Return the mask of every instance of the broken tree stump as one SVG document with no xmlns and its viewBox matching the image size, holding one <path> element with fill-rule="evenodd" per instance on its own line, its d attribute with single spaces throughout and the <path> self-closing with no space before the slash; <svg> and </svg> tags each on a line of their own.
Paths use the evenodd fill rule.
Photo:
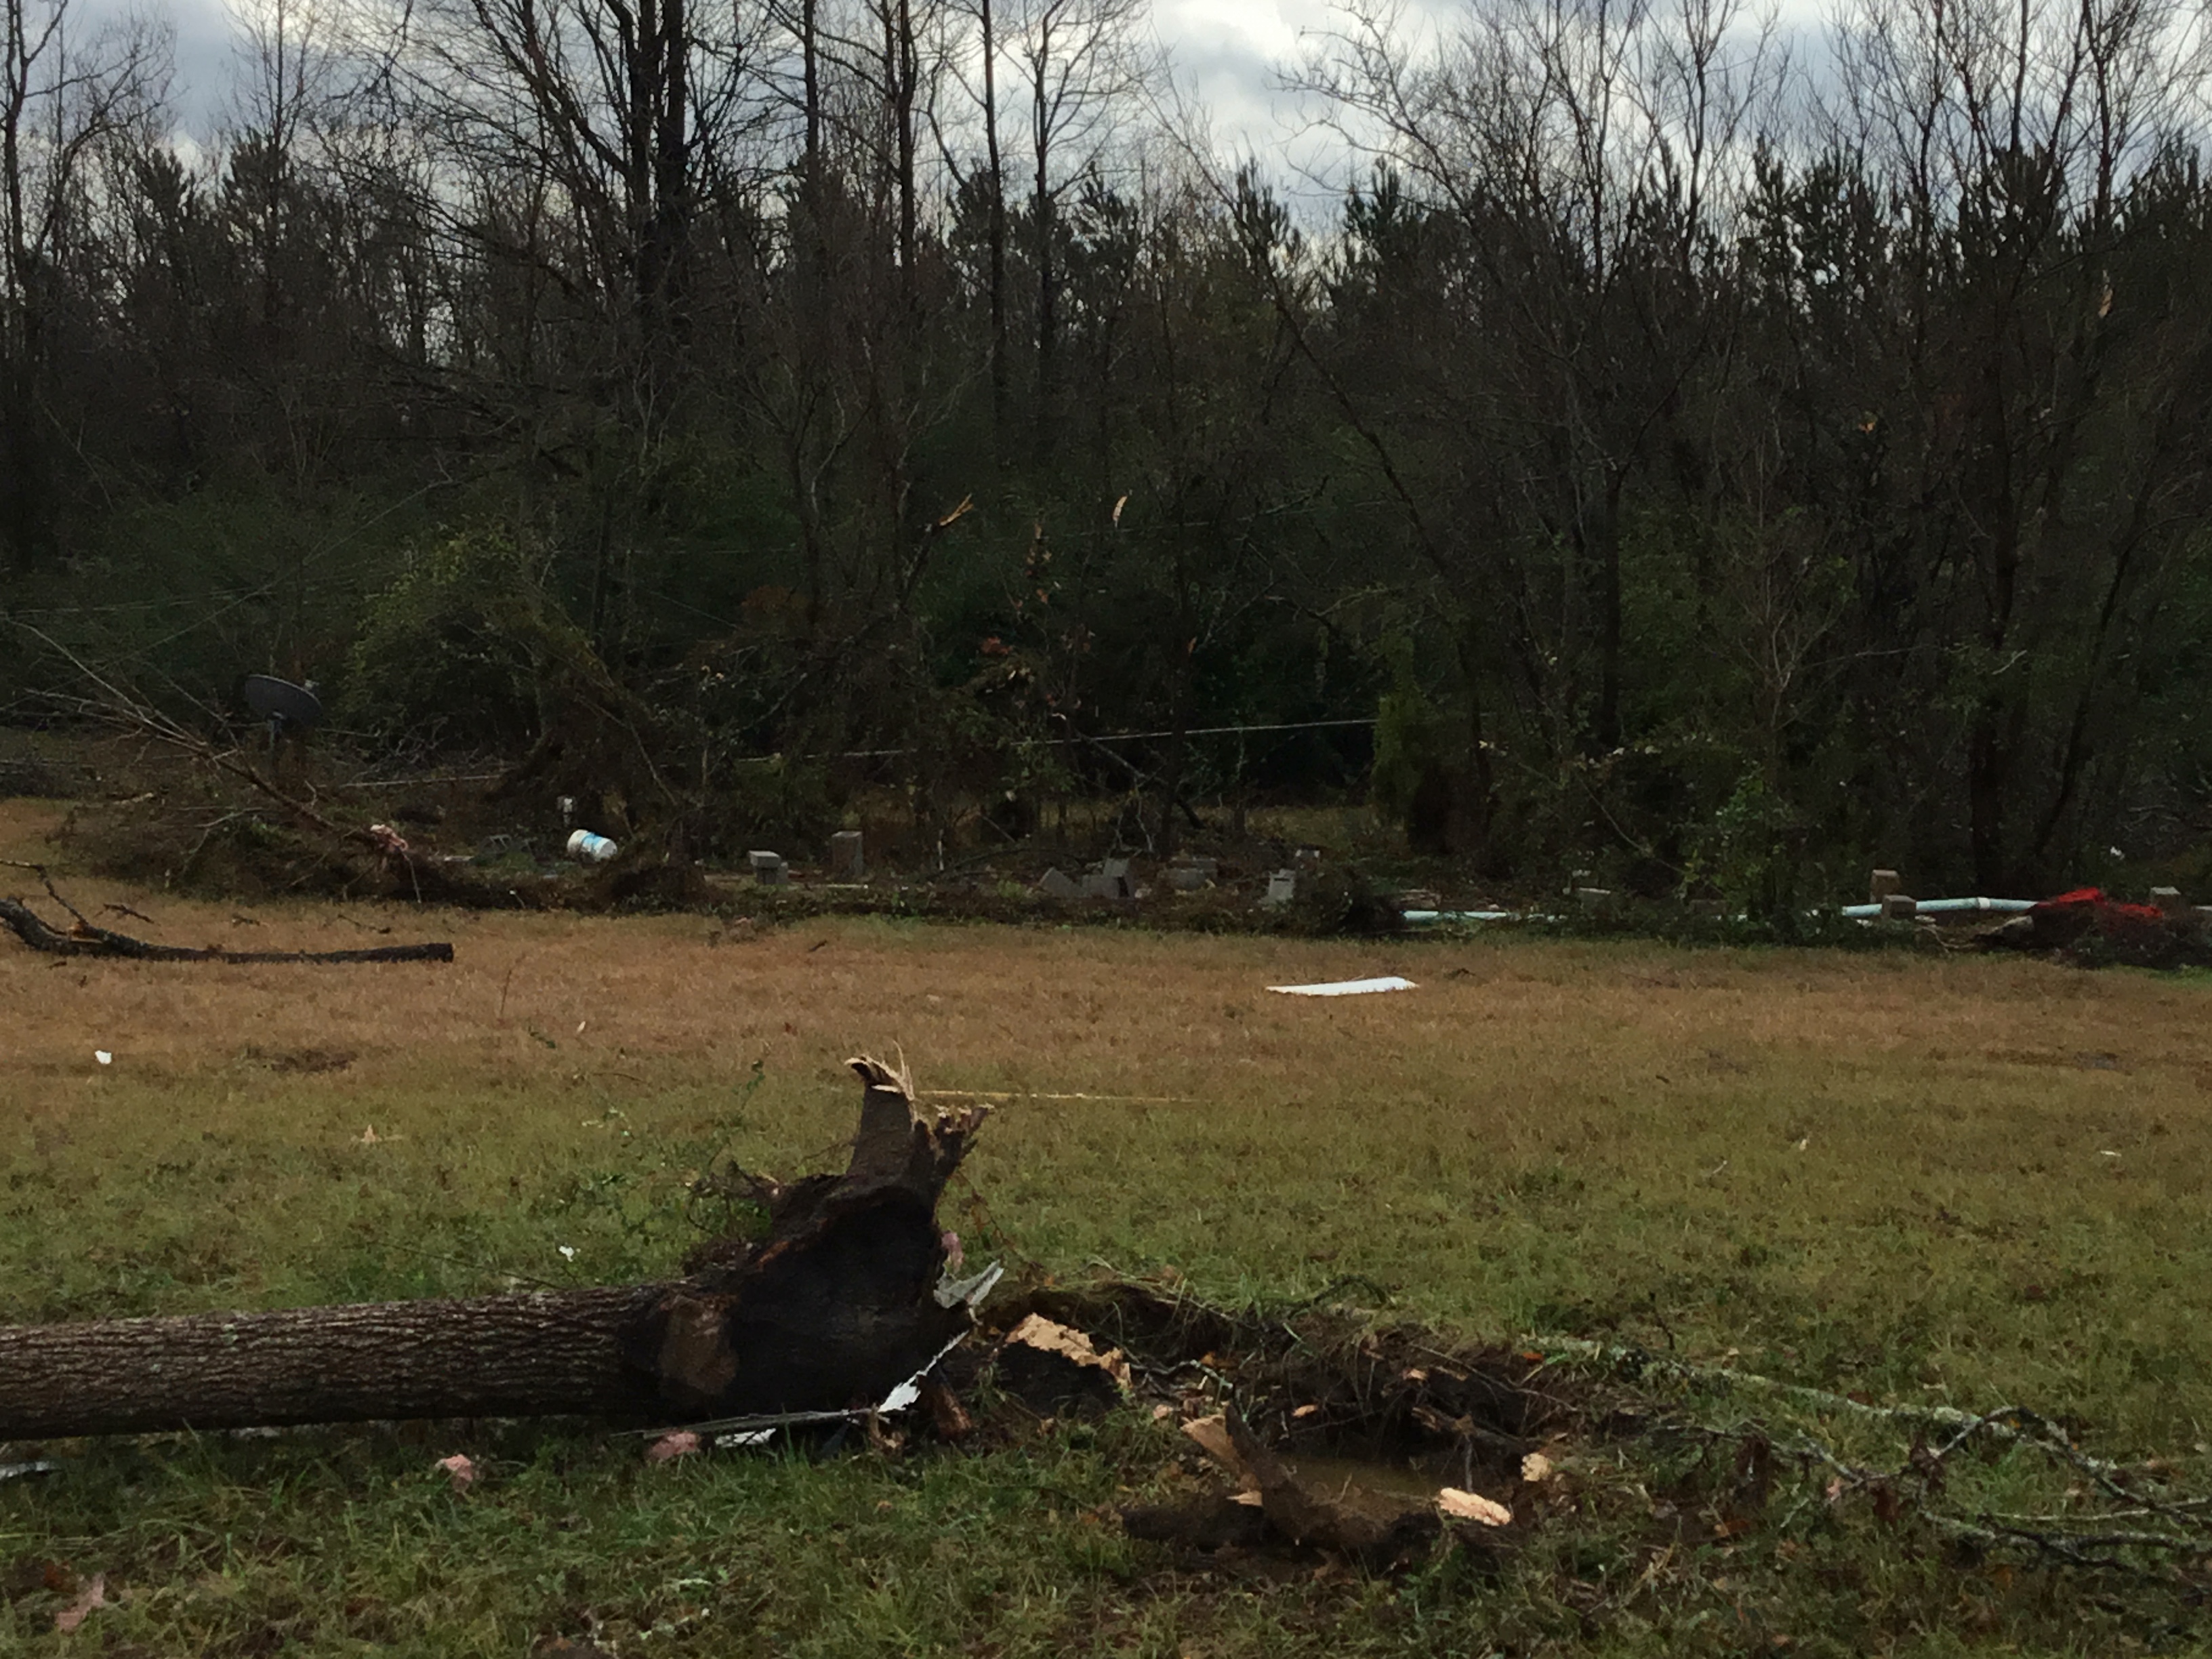
<svg viewBox="0 0 2212 1659">
<path fill-rule="evenodd" d="M 861 1118 L 847 1172 L 783 1186 L 746 1178 L 770 1213 L 765 1241 L 723 1240 L 694 1255 L 687 1278 L 669 1283 L 471 1298 L 0 1328 L 0 1440 L 426 1417 L 571 1414 L 668 1421 L 869 1407 L 920 1370 L 969 1325 L 966 1305 L 941 1306 L 934 1294 L 945 1256 L 935 1205 L 988 1109 L 927 1114 L 915 1109 L 906 1074 L 865 1057 L 849 1062 L 865 1085 Z"/>
</svg>

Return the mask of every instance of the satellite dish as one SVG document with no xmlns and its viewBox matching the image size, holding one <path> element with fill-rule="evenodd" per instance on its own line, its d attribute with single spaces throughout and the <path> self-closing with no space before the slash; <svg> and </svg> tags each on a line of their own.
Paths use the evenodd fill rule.
<svg viewBox="0 0 2212 1659">
<path fill-rule="evenodd" d="M 312 690 L 268 675 L 248 675 L 242 683 L 242 696 L 248 707 L 258 716 L 270 721 L 273 728 L 305 732 L 317 724 L 322 715 L 321 703 Z"/>
</svg>

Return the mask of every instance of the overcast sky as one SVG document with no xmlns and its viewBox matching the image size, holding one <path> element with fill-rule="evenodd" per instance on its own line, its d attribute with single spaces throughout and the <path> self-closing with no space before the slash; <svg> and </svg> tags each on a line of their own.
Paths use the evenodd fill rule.
<svg viewBox="0 0 2212 1659">
<path fill-rule="evenodd" d="M 1176 66 L 1178 82 L 1212 114 L 1218 142 L 1282 159 L 1285 142 L 1297 129 L 1296 112 L 1273 89 L 1277 71 L 1303 57 L 1308 39 L 1332 26 L 1332 0 L 1153 0 L 1153 29 Z M 198 140 L 212 137 L 234 65 L 234 31 L 225 0 L 73 0 L 73 23 L 89 27 L 107 18 L 146 12 L 170 21 L 177 35 L 174 97 L 180 128 Z M 1465 0 L 1407 0 L 1407 16 L 1432 22 L 1449 16 Z M 1781 0 L 1784 18 L 1809 21 L 1822 0 Z"/>
<path fill-rule="evenodd" d="M 1297 55 L 1301 32 L 1326 27 L 1329 14 L 1328 0 L 1155 0 L 1154 27 L 1188 83 L 1216 117 L 1224 134 L 1262 145 L 1273 136 L 1275 124 L 1269 88 L 1269 66 Z M 106 19 L 133 13 L 148 14 L 169 21 L 176 34 L 175 96 L 180 124 L 199 138 L 207 137 L 233 67 L 233 24 L 223 0 L 73 0 L 72 23 L 89 27 Z"/>
</svg>

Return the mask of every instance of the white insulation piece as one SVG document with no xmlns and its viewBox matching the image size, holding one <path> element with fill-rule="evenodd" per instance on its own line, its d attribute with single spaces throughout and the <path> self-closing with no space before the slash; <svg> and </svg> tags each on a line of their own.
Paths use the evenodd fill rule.
<svg viewBox="0 0 2212 1659">
<path fill-rule="evenodd" d="M 1360 980 L 1293 986 L 1269 986 L 1269 991 L 1292 995 L 1328 997 L 1375 994 L 1417 988 L 1414 982 L 1401 976 L 1390 975 Z"/>
</svg>

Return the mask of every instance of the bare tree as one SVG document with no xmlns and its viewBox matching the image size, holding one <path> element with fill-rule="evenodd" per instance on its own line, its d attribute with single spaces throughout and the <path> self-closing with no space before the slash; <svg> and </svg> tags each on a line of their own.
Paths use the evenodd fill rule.
<svg viewBox="0 0 2212 1659">
<path fill-rule="evenodd" d="M 85 165 L 89 153 L 104 137 L 137 122 L 164 93 L 169 44 L 166 34 L 148 26 L 125 25 L 79 42 L 70 25 L 68 0 L 6 0 L 0 6 L 0 213 L 4 213 L 4 246 L 0 248 L 0 542 L 19 563 L 48 550 L 52 540 L 50 441 L 40 408 L 46 329 L 61 295 L 52 276 L 81 216 Z"/>
<path fill-rule="evenodd" d="M 1145 0 L 1017 0 L 1006 22 L 1027 106 L 1030 169 L 1030 210 L 1035 284 L 1036 434 L 1039 455 L 1049 454 L 1054 438 L 1060 325 L 1060 214 L 1066 194 L 1100 161 L 1128 96 L 1140 85 L 1146 68 L 1135 46 L 1135 31 L 1144 15 Z"/>
</svg>

